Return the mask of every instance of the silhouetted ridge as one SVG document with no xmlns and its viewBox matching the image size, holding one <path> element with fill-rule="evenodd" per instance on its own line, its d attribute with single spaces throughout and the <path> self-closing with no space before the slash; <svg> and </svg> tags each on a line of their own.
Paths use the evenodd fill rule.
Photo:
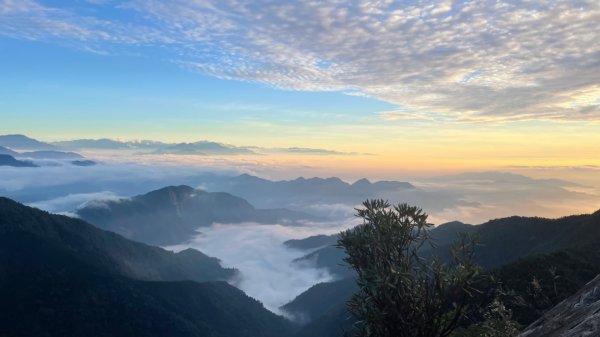
<svg viewBox="0 0 600 337">
<path fill-rule="evenodd" d="M 261 304 L 225 282 L 198 283 L 191 281 L 176 281 L 209 276 L 201 268 L 217 260 L 190 249 L 176 254 L 125 239 L 116 234 L 97 229 L 81 220 L 51 214 L 19 204 L 6 198 L 0 198 L 0 336 L 125 336 L 148 337 L 152 336 L 193 337 L 209 336 L 216 337 L 285 337 L 291 335 L 289 324 L 282 318 L 266 310 Z"/>
<path fill-rule="evenodd" d="M 53 215 L 43 211 L 25 206 L 6 198 L 0 198 L 0 233 L 6 234 L 15 233 L 27 233 L 37 239 L 68 248 L 86 260 L 107 270 L 133 278 L 145 280 L 192 280 L 203 281 L 228 279 L 237 274 L 235 270 L 222 268 L 218 259 L 207 256 L 199 251 L 180 253 L 175 253 L 156 247 L 128 240 L 114 233 L 99 229 L 81 220 L 59 215 Z"/>
</svg>

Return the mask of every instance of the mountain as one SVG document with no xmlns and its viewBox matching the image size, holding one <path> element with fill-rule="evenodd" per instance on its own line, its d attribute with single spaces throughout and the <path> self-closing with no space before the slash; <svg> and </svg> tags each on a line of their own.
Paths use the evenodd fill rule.
<svg viewBox="0 0 600 337">
<path fill-rule="evenodd" d="M 245 147 L 240 147 L 208 141 L 200 141 L 192 143 L 180 143 L 163 146 L 153 152 L 157 154 L 174 154 L 197 155 L 232 155 L 251 154 L 255 154 L 255 152 Z"/>
<path fill-rule="evenodd" d="M 453 221 L 446 223 L 442 224 L 435 227 L 431 230 L 430 235 L 432 240 L 435 245 L 443 245 L 445 246 L 450 244 L 457 239 L 457 233 L 475 234 L 478 228 L 478 227 L 473 225 L 467 224 L 457 221 Z"/>
<path fill-rule="evenodd" d="M 294 321 L 305 324 L 318 318 L 337 308 L 341 304 L 345 304 L 352 294 L 358 291 L 358 287 L 354 278 L 347 278 L 327 283 L 320 283 L 313 286 L 301 294 L 291 301 L 280 308 L 294 318 Z"/>
<path fill-rule="evenodd" d="M 434 228 L 431 232 L 431 239 L 437 244 L 442 244 L 446 245 L 457 239 L 457 233 L 473 233 L 476 231 L 477 227 L 460 222 L 456 221 L 453 222 L 445 223 Z M 336 246 L 339 235 L 335 234 L 333 235 L 316 235 L 301 239 L 294 239 L 283 242 L 286 247 L 303 250 L 307 250 L 321 248 L 326 248 L 329 246 Z"/>
<path fill-rule="evenodd" d="M 293 239 L 285 241 L 284 245 L 290 248 L 296 249 L 305 250 L 320 248 L 325 248 L 323 247 L 328 246 L 337 245 L 338 235 L 335 235 L 318 235 L 312 236 L 302 239 Z"/>
<path fill-rule="evenodd" d="M 169 281 L 174 280 L 193 280 L 197 281 L 226 280 L 236 275 L 236 270 L 222 268 L 218 259 L 209 257 L 198 251 L 189 249 L 178 253 L 174 253 L 160 248 L 128 240 L 115 233 L 99 229 L 79 219 L 50 214 L 36 209 L 23 206 L 9 199 L 0 197 L 0 230 L 4 238 L 19 235 L 35 236 L 36 240 L 42 240 L 50 244 L 67 248 L 86 260 L 98 266 L 114 273 L 136 279 Z"/>
<path fill-rule="evenodd" d="M 356 319 L 349 313 L 345 302 L 341 301 L 338 301 L 334 304 L 330 305 L 330 309 L 326 313 L 303 326 L 301 328 L 293 337 L 332 337 L 351 336 L 355 335 L 354 326 Z"/>
<path fill-rule="evenodd" d="M 178 244 L 190 239 L 199 227 L 208 226 L 215 222 L 222 223 L 231 223 L 254 222 L 268 224 L 283 223 L 292 224 L 302 219 L 311 219 L 309 215 L 284 209 L 275 209 L 259 210 L 243 199 L 227 193 L 216 192 L 210 193 L 183 185 L 167 187 L 128 199 L 113 201 L 101 201 L 91 202 L 77 211 L 77 215 L 83 219 L 102 228 L 116 232 L 126 237 L 151 244 L 164 245 Z"/>
<path fill-rule="evenodd" d="M 509 299 L 506 304 L 513 314 L 513 318 L 523 326 L 529 325 L 547 311 L 573 294 L 600 273 L 600 246 L 595 245 L 560 251 L 548 254 L 542 254 L 526 257 L 507 264 L 490 272 L 504 289 L 511 290 L 514 299 Z M 488 303 L 493 299 L 494 294 L 484 294 L 478 301 L 481 305 Z M 485 289 L 493 288 L 491 284 L 485 285 L 479 287 Z M 533 291 L 534 277 L 537 290 Z"/>
<path fill-rule="evenodd" d="M 312 213 L 319 212 L 321 216 L 333 212 L 339 212 L 341 207 L 345 215 L 352 215 L 354 211 L 353 205 L 357 205 L 368 198 L 373 198 L 389 193 L 414 189 L 414 186 L 406 182 L 385 181 L 372 183 L 365 179 L 354 184 L 349 184 L 336 177 L 324 178 L 299 178 L 292 180 L 273 181 L 246 174 L 233 177 L 213 176 L 207 177 L 203 183 L 207 190 L 228 192 L 246 199 L 258 207 L 265 208 L 278 208 L 283 207 Z"/>
<path fill-rule="evenodd" d="M 0 135 L 0 146 L 7 147 L 13 150 L 52 150 L 56 148 L 53 145 L 36 140 L 23 135 L 16 134 L 14 135 Z"/>
<path fill-rule="evenodd" d="M 24 167 L 38 167 L 38 166 L 29 161 L 18 160 L 13 157 L 9 155 L 4 154 L 0 154 L 0 166 Z"/>
<path fill-rule="evenodd" d="M 317 249 L 293 261 L 294 264 L 301 266 L 308 266 L 320 268 L 326 268 L 337 277 L 345 278 L 354 275 L 353 271 L 347 267 L 343 260 L 346 255 L 343 249 L 336 247 L 337 241 L 337 235 L 316 235 L 304 239 L 290 240 L 283 243 L 291 248 L 307 250 Z M 437 226 L 432 229 L 430 234 L 433 242 L 436 246 L 443 247 L 443 251 L 446 251 L 451 243 L 457 238 L 457 234 L 461 232 L 465 233 L 474 234 L 479 227 L 470 225 L 456 221 L 447 223 Z M 431 250 L 432 247 L 425 246 L 423 250 Z"/>
<path fill-rule="evenodd" d="M 478 241 L 475 251 L 475 261 L 485 269 L 492 269 L 522 258 L 538 254 L 546 254 L 563 250 L 591 246 L 600 245 L 600 211 L 592 214 L 571 216 L 555 219 L 549 219 L 537 217 L 511 217 L 492 220 L 480 225 L 469 225 L 458 222 L 452 222 L 435 227 L 430 231 L 435 247 L 428 250 L 427 254 L 436 254 L 442 257 L 449 257 L 450 248 L 458 233 L 462 232 L 474 235 Z M 340 276 L 345 276 L 345 269 L 340 267 L 343 262 L 344 254 L 334 247 L 328 246 L 308 254 L 294 262 L 325 268 Z"/>
<path fill-rule="evenodd" d="M 82 139 L 66 141 L 61 141 L 53 142 L 53 146 L 54 145 L 60 148 L 71 149 L 130 149 L 131 145 L 128 143 L 105 138 L 103 139 Z"/>
<path fill-rule="evenodd" d="M 497 295 L 496 289 L 501 285 L 504 295 L 503 301 L 513 314 L 513 319 L 524 326 L 531 324 L 548 310 L 576 292 L 600 272 L 600 246 L 590 246 L 574 250 L 566 250 L 548 254 L 543 254 L 527 257 L 489 271 L 489 277 L 484 278 L 475 286 L 481 291 L 475 292 L 470 304 L 474 311 L 467 313 L 472 323 L 478 323 L 483 319 L 479 310 L 488 306 Z M 357 289 L 355 278 L 346 278 L 333 282 L 317 284 L 298 296 L 292 301 L 281 307 L 300 323 L 305 324 L 297 336 L 330 337 L 340 336 L 340 330 L 349 331 L 353 321 L 346 309 L 346 304 Z M 534 280 L 539 290 L 531 290 Z"/>
<path fill-rule="evenodd" d="M 39 151 L 23 152 L 17 155 L 17 157 L 36 159 L 80 159 L 84 157 L 78 153 L 72 152 L 67 152 L 52 150 L 45 150 L 43 151 Z"/>
<path fill-rule="evenodd" d="M 430 233 L 437 246 L 423 250 L 423 254 L 448 254 L 449 247 L 459 231 L 477 235 L 480 241 L 475 252 L 475 259 L 484 267 L 497 283 L 487 281 L 479 286 L 485 291 L 473 298 L 473 308 L 485 307 L 496 295 L 486 290 L 496 288 L 498 283 L 514 297 L 507 302 L 515 320 L 524 325 L 530 324 L 546 311 L 572 294 L 600 272 L 600 211 L 587 215 L 578 215 L 555 219 L 516 217 L 498 219 L 476 226 L 453 222 L 437 226 Z M 300 295 L 293 301 L 282 307 L 296 317 L 310 320 L 298 336 L 332 337 L 339 336 L 340 328 L 349 326 L 344 306 L 354 291 L 350 288 L 341 286 L 345 282 L 353 281 L 352 271 L 343 266 L 344 251 L 331 245 L 311 252 L 293 263 L 327 268 L 342 280 L 321 284 Z M 311 244 L 324 238 L 312 237 L 292 242 L 295 247 L 303 246 L 308 250 L 315 246 Z M 539 287 L 539 294 L 532 296 L 532 281 Z M 333 299 L 326 296 L 331 293 L 337 294 Z M 475 319 L 479 319 L 476 312 L 470 315 Z M 321 298 L 327 298 L 327 304 L 320 302 Z M 330 308 L 324 311 L 323 307 Z"/>
<path fill-rule="evenodd" d="M 268 311 L 257 301 L 224 282 L 156 281 L 166 279 L 188 279 L 184 274 L 174 275 L 173 271 L 181 271 L 180 266 L 168 264 L 176 261 L 175 255 L 157 248 L 129 241 L 115 234 L 100 230 L 82 221 L 48 213 L 24 206 L 5 198 L 0 198 L 0 336 L 157 336 L 192 337 L 208 336 L 221 337 L 284 337 L 290 335 L 290 326 L 283 318 Z M 155 258 L 166 262 L 162 271 L 156 266 Z M 135 274 L 147 276 L 146 281 L 131 276 L 131 270 Z M 193 261 L 188 267 L 197 265 L 199 261 Z M 191 258 L 198 255 L 188 252 Z M 140 257 L 147 262 L 140 264 Z"/>
<path fill-rule="evenodd" d="M 77 166 L 95 166 L 97 163 L 95 161 L 89 160 L 75 160 L 70 162 L 72 163 L 70 164 Z"/>
<path fill-rule="evenodd" d="M 599 275 L 591 281 L 575 294 L 568 298 L 546 313 L 534 323 L 527 327 L 521 336 L 526 337 L 567 337 L 600 336 L 600 275 Z"/>
<path fill-rule="evenodd" d="M 19 155 L 19 153 L 15 151 L 13 151 L 5 147 L 0 146 L 0 155 L 9 155 L 14 157 Z"/>
<path fill-rule="evenodd" d="M 574 249 L 587 246 L 600 245 L 600 211 L 592 214 L 568 216 L 556 219 L 549 219 L 537 217 L 511 217 L 493 220 L 477 226 L 472 233 L 478 237 L 479 243 L 475 252 L 477 262 L 485 268 L 494 268 L 523 257 L 538 254 L 545 254 L 567 249 Z M 449 250 L 449 244 L 441 245 L 437 248 L 440 252 Z"/>
<path fill-rule="evenodd" d="M 291 262 L 298 267 L 321 268 L 325 268 L 336 277 L 340 278 L 351 277 L 355 275 L 354 271 L 348 267 L 346 263 L 343 260 L 346 256 L 344 249 L 331 245 L 312 252 L 302 257 L 296 259 Z"/>
</svg>

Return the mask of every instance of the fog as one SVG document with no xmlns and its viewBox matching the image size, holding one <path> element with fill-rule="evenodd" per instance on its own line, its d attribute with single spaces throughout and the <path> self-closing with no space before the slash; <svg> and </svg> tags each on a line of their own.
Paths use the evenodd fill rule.
<svg viewBox="0 0 600 337">
<path fill-rule="evenodd" d="M 208 228 L 202 228 L 200 233 L 188 243 L 165 248 L 178 251 L 188 248 L 194 248 L 222 260 L 222 266 L 238 268 L 241 273 L 240 278 L 231 283 L 251 296 L 261 301 L 268 310 L 285 315 L 279 308 L 316 283 L 331 281 L 332 277 L 326 269 L 306 268 L 301 268 L 290 263 L 295 259 L 303 256 L 311 251 L 291 249 L 283 245 L 284 240 L 302 238 L 321 233 L 332 234 L 349 227 L 355 223 L 354 219 L 337 223 L 314 223 L 299 227 L 288 227 L 280 225 L 262 225 L 253 223 L 237 224 L 215 224 Z"/>
<path fill-rule="evenodd" d="M 282 243 L 287 240 L 302 238 L 318 234 L 332 234 L 356 224 L 355 209 L 363 201 L 332 193 L 317 201 L 312 198 L 303 198 L 288 192 L 286 198 L 271 194 L 267 188 L 261 197 L 258 190 L 251 190 L 246 197 L 250 203 L 263 207 L 266 199 L 271 207 L 284 207 L 330 218 L 330 222 L 306 223 L 302 226 L 261 225 L 253 223 L 235 224 L 217 224 L 204 228 L 188 242 L 166 248 L 178 251 L 190 247 L 221 259 L 223 266 L 236 268 L 241 271 L 239 279 L 230 281 L 249 295 L 261 301 L 267 309 L 284 315 L 279 308 L 316 283 L 331 281 L 332 277 L 327 270 L 293 265 L 292 261 L 310 252 L 286 248 Z M 430 222 L 436 224 L 456 220 L 477 225 L 492 218 L 519 215 L 554 217 L 597 210 L 600 206 L 600 194 L 596 187 L 562 180 L 536 179 L 527 176 L 500 172 L 478 172 L 438 177 L 424 177 L 410 182 L 415 188 L 384 191 L 374 196 L 387 199 L 392 203 L 407 202 L 424 208 L 430 215 Z M 91 167 L 53 164 L 36 168 L 0 167 L 0 194 L 48 211 L 72 216 L 77 209 L 89 202 L 97 200 L 111 200 L 145 193 L 165 186 L 185 184 L 197 188 L 216 186 L 228 187 L 229 177 L 245 172 L 260 172 L 260 168 L 251 171 L 251 165 L 226 168 L 229 162 L 209 166 L 177 165 L 162 163 L 129 163 L 108 160 Z M 407 181 L 402 177 L 397 177 L 397 181 Z"/>
<path fill-rule="evenodd" d="M 390 191 L 370 196 L 388 199 L 392 203 L 405 202 L 420 206 L 431 215 L 430 220 L 436 224 L 456 220 L 476 224 L 495 218 L 514 215 L 556 217 L 580 213 L 590 213 L 600 208 L 600 193 L 596 186 L 561 180 L 539 179 L 509 173 L 493 172 L 481 172 L 439 177 L 420 178 L 411 182 L 416 189 Z M 227 179 L 242 172 L 235 169 L 221 169 L 216 167 L 178 166 L 159 164 L 144 164 L 122 163 L 112 161 L 89 167 L 80 167 L 69 165 L 58 165 L 29 168 L 0 167 L 0 195 L 56 213 L 72 212 L 83 203 L 93 199 L 112 199 L 116 197 L 129 197 L 166 186 L 184 184 L 198 188 L 205 188 L 215 181 L 222 182 L 217 186 L 228 187 Z M 354 209 L 362 200 L 350 200 L 345 196 L 333 197 L 318 201 L 291 196 L 286 197 L 263 195 L 249 191 L 245 197 L 250 203 L 262 208 L 288 208 L 334 219 L 346 218 L 354 213 Z M 405 181 L 401 176 L 397 181 Z M 210 190 L 217 193 L 222 190 Z"/>
<path fill-rule="evenodd" d="M 102 191 L 100 192 L 88 193 L 72 194 L 43 201 L 30 203 L 29 206 L 35 207 L 53 213 L 68 215 L 72 217 L 76 217 L 75 213 L 72 212 L 85 205 L 86 203 L 97 200 L 119 200 L 121 197 L 110 191 Z"/>
</svg>

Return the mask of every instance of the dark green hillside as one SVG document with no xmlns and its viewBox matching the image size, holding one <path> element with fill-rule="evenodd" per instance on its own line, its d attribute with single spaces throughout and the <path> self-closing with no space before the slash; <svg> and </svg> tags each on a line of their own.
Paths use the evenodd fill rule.
<svg viewBox="0 0 600 337">
<path fill-rule="evenodd" d="M 502 297 L 508 307 L 512 310 L 515 320 L 524 325 L 531 323 L 547 310 L 574 293 L 600 272 L 600 211 L 590 215 L 578 215 L 555 219 L 515 217 L 494 220 L 478 226 L 472 226 L 459 223 L 449 223 L 435 228 L 430 232 L 437 245 L 433 250 L 424 250 L 423 254 L 437 253 L 443 255 L 449 247 L 449 243 L 458 231 L 467 232 L 478 235 L 481 243 L 476 250 L 475 257 L 494 279 L 483 282 L 480 287 L 484 292 L 473 299 L 473 308 L 485 308 L 497 294 L 496 289 L 502 289 L 505 293 Z M 353 292 L 349 287 L 344 295 L 339 293 L 344 290 L 339 281 L 320 285 L 302 294 L 295 300 L 285 305 L 284 308 L 293 308 L 298 317 L 308 317 L 313 320 L 303 328 L 299 336 L 311 336 L 320 337 L 339 336 L 338 328 L 349 323 L 346 319 L 341 319 L 345 302 L 349 299 Z M 329 246 L 309 254 L 298 261 L 328 268 L 339 276 L 348 271 L 340 268 L 343 256 L 335 247 Z M 328 311 L 322 312 L 323 304 L 319 299 L 329 293 L 335 293 L 340 296 L 327 305 Z M 478 309 L 470 315 L 475 322 L 482 318 Z"/>
<path fill-rule="evenodd" d="M 479 244 L 476 248 L 475 255 L 476 262 L 485 269 L 493 269 L 524 257 L 540 254 L 546 254 L 569 249 L 580 249 L 581 247 L 600 246 L 600 211 L 587 215 L 577 215 L 554 219 L 550 219 L 535 217 L 511 217 L 492 220 L 477 226 L 468 225 L 457 222 L 453 222 L 441 225 L 431 230 L 431 234 L 435 247 L 431 250 L 424 250 L 424 254 L 436 254 L 443 257 L 449 254 L 451 243 L 459 232 L 464 232 L 477 236 Z M 298 262 L 313 264 L 319 267 L 326 268 L 339 276 L 344 277 L 346 270 L 340 267 L 344 256 L 343 252 L 338 252 L 332 247 L 326 247 L 299 258 Z"/>
<path fill-rule="evenodd" d="M 576 248 L 594 245 L 600 245 L 600 212 L 588 215 L 578 215 L 555 219 L 549 219 L 534 217 L 512 217 L 493 220 L 478 226 L 477 234 L 481 244 L 476 253 L 478 262 L 485 268 L 497 267 L 523 257 L 538 254 L 544 254 L 571 248 Z"/>
<path fill-rule="evenodd" d="M 296 321 L 303 323 L 310 322 L 336 308 L 341 303 L 340 299 L 348 299 L 350 295 L 357 291 L 358 287 L 354 278 L 348 278 L 328 283 L 320 283 L 313 286 L 298 296 L 292 301 L 281 307 L 285 311 L 294 317 Z"/>
<path fill-rule="evenodd" d="M 126 239 L 114 233 L 99 229 L 78 219 L 56 215 L 21 205 L 7 198 L 0 198 L 0 234 L 4 240 L 10 240 L 15 236 L 27 233 L 41 240 L 69 249 L 89 263 L 96 265 L 114 273 L 137 279 L 148 280 L 193 280 L 200 281 L 225 280 L 235 275 L 235 270 L 222 268 L 218 259 L 209 257 L 202 253 L 191 249 L 177 253 L 135 242 Z"/>
<path fill-rule="evenodd" d="M 294 261 L 299 266 L 309 265 L 321 268 L 326 268 L 337 277 L 344 278 L 355 275 L 353 271 L 349 269 L 343 260 L 346 255 L 343 249 L 336 247 L 338 235 L 318 235 L 298 240 L 290 240 L 285 242 L 286 246 L 299 249 L 320 248 Z M 436 227 L 431 230 L 432 243 L 437 247 L 443 247 L 445 252 L 451 243 L 456 239 L 458 233 L 475 233 L 478 226 L 469 225 L 456 221 L 443 224 Z M 428 250 L 432 248 L 431 246 L 425 246 L 422 248 Z"/>
<path fill-rule="evenodd" d="M 223 282 L 198 283 L 191 281 L 177 281 L 165 282 L 136 280 L 126 277 L 131 269 L 110 265 L 118 262 L 109 248 L 121 247 L 118 252 L 131 252 L 131 256 L 161 257 L 152 247 L 128 241 L 114 234 L 95 229 L 84 222 L 50 214 L 1 198 L 0 203 L 0 336 L 145 336 L 284 337 L 289 335 L 290 327 L 284 319 L 269 312 L 258 302 L 237 289 Z M 191 261 L 197 258 L 197 253 L 186 251 L 182 256 Z M 174 275 L 160 273 L 160 268 L 154 267 L 160 277 L 175 279 Z M 163 267 L 178 260 L 172 257 L 163 261 Z M 120 254 L 123 263 L 134 261 Z M 174 265 L 172 270 L 180 271 L 181 266 Z"/>
<path fill-rule="evenodd" d="M 570 249 L 549 254 L 537 255 L 518 260 L 493 271 L 492 274 L 498 282 L 502 284 L 502 288 L 514 292 L 516 299 L 506 301 L 516 320 L 523 325 L 529 325 L 546 311 L 576 292 L 588 282 L 600 273 L 600 246 L 591 246 L 574 250 Z M 534 282 L 540 286 L 537 290 Z"/>
<path fill-rule="evenodd" d="M 340 337 L 353 336 L 353 327 L 355 320 L 348 311 L 345 303 L 337 302 L 336 304 L 331 306 L 330 310 L 323 315 L 303 326 L 293 337 Z"/>
<path fill-rule="evenodd" d="M 477 286 L 483 292 L 472 299 L 472 306 L 474 310 L 470 315 L 472 322 L 478 322 L 481 318 L 480 308 L 485 308 L 497 294 L 497 290 L 501 288 L 504 293 L 501 298 L 513 313 L 514 319 L 524 326 L 530 324 L 555 305 L 576 292 L 588 282 L 600 273 L 600 245 L 577 250 L 566 250 L 553 253 L 536 255 L 518 260 L 489 272 L 491 279 L 486 279 Z M 345 309 L 345 304 L 356 290 L 353 278 L 339 281 L 320 284 L 311 288 L 283 307 L 297 316 L 312 319 L 301 330 L 298 336 L 329 337 L 340 337 L 339 331 L 343 327 L 348 329 L 353 321 Z M 532 282 L 535 278 L 540 286 L 539 290 L 535 290 Z"/>
</svg>

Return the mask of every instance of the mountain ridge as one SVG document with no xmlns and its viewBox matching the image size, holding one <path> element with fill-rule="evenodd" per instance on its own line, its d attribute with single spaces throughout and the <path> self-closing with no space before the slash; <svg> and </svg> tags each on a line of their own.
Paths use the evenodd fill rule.
<svg viewBox="0 0 600 337">
<path fill-rule="evenodd" d="M 0 335 L 15 336 L 126 336 L 157 337 L 162 336 L 185 337 L 285 337 L 291 335 L 292 328 L 288 322 L 265 309 L 261 303 L 249 297 L 240 290 L 224 282 L 205 282 L 185 281 L 186 277 L 177 277 L 167 281 L 154 278 L 133 278 L 125 269 L 112 267 L 114 263 L 124 259 L 131 261 L 131 256 L 122 255 L 116 260 L 105 250 L 91 249 L 90 245 L 121 248 L 128 246 L 149 253 L 151 262 L 157 256 L 151 252 L 163 249 L 129 241 L 119 236 L 96 228 L 79 220 L 52 214 L 19 204 L 7 198 L 0 198 Z M 184 254 L 199 254 L 188 249 Z"/>
<path fill-rule="evenodd" d="M 37 167 L 39 166 L 29 161 L 19 160 L 12 156 L 7 154 L 0 154 L 0 166 L 21 167 Z"/>
<path fill-rule="evenodd" d="M 162 245 L 170 245 L 179 244 L 192 238 L 198 228 L 209 226 L 215 222 L 228 223 L 257 222 L 267 224 L 294 224 L 301 220 L 312 219 L 312 215 L 283 209 L 257 209 L 244 199 L 225 192 L 208 192 L 185 185 L 165 187 L 127 199 L 99 201 L 90 202 L 76 212 L 78 216 L 102 228 L 114 231 L 127 237 L 151 244 Z"/>
<path fill-rule="evenodd" d="M 238 272 L 233 269 L 222 268 L 218 259 L 210 257 L 198 251 L 187 251 L 176 253 L 170 252 L 160 248 L 129 240 L 115 233 L 97 228 L 81 220 L 59 215 L 54 215 L 44 211 L 24 206 L 8 198 L 0 197 L 0 213 L 4 219 L 0 223 L 0 234 L 9 235 L 13 233 L 28 233 L 34 235 L 54 244 L 66 247 L 91 261 L 93 261 L 103 268 L 134 279 L 147 280 L 194 280 L 198 281 L 217 280 L 226 280 L 235 276 Z"/>
</svg>

